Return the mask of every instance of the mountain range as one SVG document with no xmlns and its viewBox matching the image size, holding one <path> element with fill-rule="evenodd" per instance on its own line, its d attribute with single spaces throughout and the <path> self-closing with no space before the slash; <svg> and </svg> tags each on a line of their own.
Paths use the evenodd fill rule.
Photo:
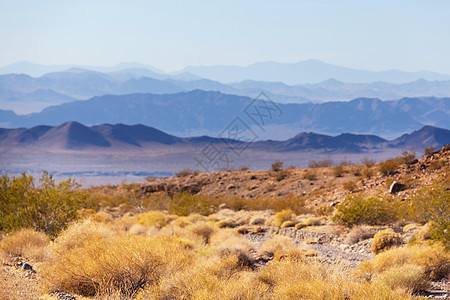
<svg viewBox="0 0 450 300">
<path fill-rule="evenodd" d="M 80 68 L 100 72 L 106 72 L 111 73 L 126 69 L 148 70 L 145 76 L 148 76 L 149 72 L 154 75 L 148 77 L 159 76 L 166 76 L 166 78 L 171 75 L 190 74 L 190 77 L 198 77 L 210 79 L 224 83 L 237 82 L 246 80 L 263 81 L 282 82 L 293 85 L 297 84 L 316 83 L 330 79 L 335 79 L 339 81 L 355 83 L 368 83 L 380 81 L 395 83 L 404 83 L 417 80 L 421 78 L 432 81 L 437 80 L 450 80 L 450 76 L 429 71 L 407 72 L 398 70 L 376 71 L 359 70 L 338 66 L 313 59 L 291 63 L 269 62 L 259 62 L 245 66 L 222 65 L 210 66 L 188 66 L 180 71 L 169 74 L 157 68 L 150 66 L 137 63 L 121 63 L 115 66 L 109 67 L 98 67 L 78 65 L 56 65 L 50 66 L 35 64 L 28 62 L 22 62 L 16 63 L 0 68 L 0 74 L 14 73 L 19 74 L 23 73 L 38 77 L 48 73 L 61 71 L 72 68 Z"/>
<path fill-rule="evenodd" d="M 59 104 L 88 99 L 94 96 L 113 95 L 122 95 L 138 93 L 170 94 L 199 89 L 206 91 L 218 91 L 223 93 L 254 98 L 262 91 L 277 103 L 316 103 L 332 101 L 346 101 L 360 97 L 375 98 L 386 100 L 399 99 L 405 97 L 445 97 L 450 96 L 450 80 L 444 81 L 429 81 L 422 79 L 407 83 L 397 84 L 384 82 L 362 83 L 346 83 L 332 79 L 313 84 L 290 85 L 280 82 L 273 82 L 246 80 L 229 84 L 225 84 L 196 76 L 190 73 L 180 73 L 176 75 L 163 74 L 144 68 L 123 69 L 107 73 L 74 68 L 63 71 L 50 73 L 35 78 L 24 74 L 12 74 L 0 75 L 0 108 L 12 110 L 19 114 L 25 114 L 39 111 L 53 104 Z"/>
<path fill-rule="evenodd" d="M 50 151 L 61 150 L 122 150 L 131 152 L 143 148 L 150 148 L 160 145 L 170 147 L 187 146 L 202 146 L 213 143 L 218 145 L 234 147 L 269 152 L 285 152 L 315 150 L 326 152 L 358 153 L 379 150 L 386 148 L 407 149 L 414 148 L 420 151 L 429 145 L 438 148 L 450 143 L 450 130 L 430 126 L 426 126 L 418 130 L 390 141 L 374 135 L 362 135 L 346 133 L 335 136 L 326 135 L 309 132 L 303 132 L 289 139 L 282 141 L 275 141 L 271 140 L 248 143 L 244 141 L 216 138 L 205 136 L 184 138 L 171 135 L 157 129 L 143 125 L 103 124 L 89 127 L 74 121 L 57 126 L 38 126 L 27 129 L 23 128 L 10 129 L 0 128 L 0 149 L 25 148 L 29 149 L 38 148 Z"/>
<path fill-rule="evenodd" d="M 450 98 L 406 98 L 390 101 L 368 98 L 360 98 L 345 102 L 338 102 L 291 104 L 279 104 L 262 99 L 256 101 L 248 97 L 224 94 L 217 92 L 207 92 L 201 90 L 161 95 L 155 94 L 107 95 L 48 107 L 41 112 L 18 116 L 11 111 L 0 110 L 1 127 L 31 127 L 39 125 L 57 125 L 71 120 L 90 125 L 106 123 L 141 124 L 158 128 L 169 133 L 183 136 L 207 134 L 216 136 L 230 125 L 238 117 L 248 127 L 254 129 L 258 139 L 285 139 L 301 131 L 313 131 L 321 133 L 334 134 L 345 132 L 377 134 L 389 138 L 429 125 L 450 129 Z M 270 113 L 267 104 L 272 105 L 271 110 L 277 112 L 263 118 L 264 125 L 261 129 L 257 120 L 252 119 L 249 110 L 259 109 L 258 119 L 264 114 Z"/>
</svg>

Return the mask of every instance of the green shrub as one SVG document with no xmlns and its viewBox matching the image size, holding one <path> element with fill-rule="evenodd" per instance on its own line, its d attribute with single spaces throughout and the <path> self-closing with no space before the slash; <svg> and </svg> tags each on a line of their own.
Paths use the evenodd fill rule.
<svg viewBox="0 0 450 300">
<path fill-rule="evenodd" d="M 216 211 L 219 203 L 216 198 L 210 197 L 203 195 L 193 195 L 189 193 L 184 192 L 175 194 L 174 194 L 168 205 L 168 210 L 169 214 L 174 214 L 180 216 L 187 216 L 193 213 L 198 213 L 202 215 L 208 215 Z"/>
<path fill-rule="evenodd" d="M 339 206 L 333 220 L 339 223 L 349 226 L 364 224 L 371 225 L 381 225 L 396 221 L 398 218 L 397 207 L 392 203 L 384 199 L 374 197 L 364 198 L 360 195 L 356 196 L 349 195 Z"/>
<path fill-rule="evenodd" d="M 437 182 L 432 185 L 424 187 L 415 194 L 410 201 L 408 214 L 410 219 L 416 222 L 423 224 L 430 222 L 430 233 L 432 239 L 442 241 L 447 248 L 450 248 L 450 192 L 445 185 Z"/>
<path fill-rule="evenodd" d="M 61 182 L 57 184 L 51 174 L 44 171 L 37 185 L 32 175 L 28 176 L 24 173 L 18 177 L 10 177 L 6 174 L 0 177 L 0 231 L 10 232 L 16 229 L 23 228 L 33 228 L 46 233 L 51 236 L 54 236 L 65 227 L 67 223 L 75 219 L 77 215 L 77 211 L 86 203 L 86 194 L 78 190 L 79 186 L 74 180 L 70 179 Z"/>
</svg>

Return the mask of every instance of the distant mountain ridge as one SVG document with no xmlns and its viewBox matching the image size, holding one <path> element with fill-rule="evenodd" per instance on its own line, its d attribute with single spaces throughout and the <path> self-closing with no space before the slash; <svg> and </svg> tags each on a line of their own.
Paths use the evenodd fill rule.
<svg viewBox="0 0 450 300">
<path fill-rule="evenodd" d="M 319 150 L 331 152 L 352 153 L 357 153 L 386 148 L 409 149 L 413 146 L 419 151 L 430 145 L 438 148 L 450 143 L 450 130 L 428 126 L 390 141 L 373 135 L 359 135 L 346 133 L 335 136 L 304 132 L 284 141 L 261 141 L 252 143 L 240 142 L 209 137 L 199 137 L 183 138 L 174 136 L 154 128 L 141 125 L 105 124 L 88 127 L 77 122 L 71 121 L 58 126 L 38 126 L 28 129 L 23 128 L 13 129 L 0 129 L 0 147 L 8 151 L 17 147 L 34 147 L 51 150 L 76 150 L 111 149 L 132 151 L 144 147 L 153 147 L 157 145 L 172 147 L 187 145 L 203 147 L 210 143 L 221 144 L 225 147 L 232 144 L 245 148 L 249 147 L 253 150 L 269 152 L 291 152 L 311 150 Z"/>
<path fill-rule="evenodd" d="M 257 102 L 247 97 L 195 90 L 194 91 L 163 95 L 149 94 L 137 94 L 118 96 L 108 95 L 49 107 L 38 113 L 19 116 L 10 111 L 0 111 L 0 119 L 3 127 L 31 127 L 43 124 L 52 126 L 73 120 L 85 124 L 93 125 L 106 123 L 141 124 L 158 128 L 163 131 L 182 136 L 203 135 L 201 134 L 217 135 L 222 131 L 238 116 L 245 118 L 244 109 L 252 104 L 265 105 L 261 101 Z M 393 101 L 382 101 L 378 99 L 360 98 L 347 102 L 331 102 L 316 104 L 309 103 L 301 104 L 276 104 L 282 115 L 267 120 L 264 131 L 268 133 L 260 139 L 279 139 L 287 138 L 301 131 L 311 131 L 332 134 L 347 132 L 381 135 L 387 137 L 393 137 L 429 125 L 444 128 L 450 128 L 450 98 L 405 98 Z M 271 135 L 267 129 L 277 125 L 278 130 Z M 247 118 L 247 126 L 257 126 Z"/>
<path fill-rule="evenodd" d="M 318 83 L 333 78 L 340 81 L 355 83 L 367 83 L 381 81 L 396 83 L 403 83 L 413 81 L 422 78 L 429 80 L 450 80 L 450 75 L 434 73 L 429 71 L 411 72 L 406 72 L 398 70 L 378 71 L 374 71 L 358 70 L 334 65 L 313 59 L 292 63 L 266 62 L 260 62 L 244 66 L 223 65 L 207 66 L 188 66 L 182 70 L 201 77 L 225 83 L 239 82 L 245 80 L 268 81 L 277 82 L 281 81 L 287 84 L 295 84 Z"/>
</svg>

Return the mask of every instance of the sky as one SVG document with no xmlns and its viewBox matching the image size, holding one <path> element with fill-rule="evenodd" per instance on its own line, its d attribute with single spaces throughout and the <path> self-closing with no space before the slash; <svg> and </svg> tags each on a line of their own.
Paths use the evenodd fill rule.
<svg viewBox="0 0 450 300">
<path fill-rule="evenodd" d="M 450 74 L 450 1 L 440 0 L 429 1 L 403 0 L 391 1 L 342 1 L 246 0 L 174 1 L 131 0 L 127 1 L 103 0 L 54 1 L 46 0 L 0 0 L 0 66 L 22 61 L 51 65 L 64 64 L 76 64 L 96 66 L 111 66 L 121 62 L 137 62 L 151 65 L 166 71 L 177 71 L 188 65 L 244 65 L 264 61 L 293 62 L 309 59 L 316 59 L 342 66 L 376 71 L 394 69 L 409 71 L 427 70 Z"/>
</svg>

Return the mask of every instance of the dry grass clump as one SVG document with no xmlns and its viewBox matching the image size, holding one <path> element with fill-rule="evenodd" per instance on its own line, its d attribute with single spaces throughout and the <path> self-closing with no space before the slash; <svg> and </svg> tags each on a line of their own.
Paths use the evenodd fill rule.
<svg viewBox="0 0 450 300">
<path fill-rule="evenodd" d="M 79 221 L 72 224 L 58 236 L 50 246 L 51 251 L 55 254 L 62 254 L 73 249 L 81 248 L 86 243 L 92 240 L 97 240 L 111 237 L 117 234 L 111 227 L 107 225 L 102 223 L 98 223 L 94 222 L 89 219 Z"/>
<path fill-rule="evenodd" d="M 171 272 L 175 269 L 183 267 L 189 259 L 190 250 L 186 243 L 174 237 L 161 237 L 149 238 L 123 234 L 123 235 L 99 239 L 91 239 L 79 247 L 60 254 L 49 263 L 42 267 L 42 273 L 46 281 L 46 286 L 49 291 L 63 291 L 84 296 L 92 296 L 106 294 L 113 291 L 120 293 L 122 298 L 131 298 L 146 286 L 156 283 L 165 272 Z"/>
<path fill-rule="evenodd" d="M 209 244 L 210 240 L 212 236 L 216 231 L 216 230 L 213 225 L 210 224 L 205 222 L 199 222 L 186 227 L 186 232 L 195 239 L 198 239 L 205 244 Z"/>
<path fill-rule="evenodd" d="M 423 291 L 427 290 L 430 286 L 430 282 L 423 271 L 423 269 L 421 266 L 409 264 L 405 264 L 398 266 L 394 266 L 381 274 L 377 279 L 380 283 L 387 286 L 391 289 L 403 289 L 412 293 Z"/>
<path fill-rule="evenodd" d="M 344 241 L 345 244 L 352 245 L 361 241 L 369 239 L 373 237 L 375 233 L 375 230 L 371 228 L 358 227 L 354 227 L 347 235 Z"/>
<path fill-rule="evenodd" d="M 394 232 L 393 229 L 389 228 L 390 229 L 386 229 L 379 232 L 374 235 L 374 239 L 372 243 L 371 248 L 372 253 L 377 254 L 395 246 L 401 245 L 402 243 L 402 239 L 400 234 Z"/>
<path fill-rule="evenodd" d="M 295 215 L 292 210 L 288 209 L 286 209 L 279 212 L 273 216 L 270 217 L 265 223 L 266 226 L 273 226 L 280 227 L 284 222 L 292 220 L 295 216 Z"/>
<path fill-rule="evenodd" d="M 44 261 L 47 257 L 47 253 L 48 247 L 50 240 L 44 233 L 36 231 L 32 229 L 21 229 L 4 236 L 0 243 L 0 249 L 2 252 L 16 256 L 20 256 L 35 261 Z"/>
<path fill-rule="evenodd" d="M 357 186 L 356 181 L 350 181 L 352 180 L 348 181 L 347 181 L 343 183 L 343 188 L 349 191 L 350 192 L 354 192 L 356 190 Z"/>
<path fill-rule="evenodd" d="M 292 220 L 288 220 L 288 221 L 283 222 L 280 227 L 281 228 L 285 228 L 296 227 L 294 226 L 298 223 Z"/>
<path fill-rule="evenodd" d="M 188 226 L 201 221 L 205 222 L 207 218 L 206 217 L 196 213 L 195 213 L 188 216 L 183 216 L 179 217 L 173 221 L 173 225 L 177 226 L 181 228 L 184 228 Z"/>
<path fill-rule="evenodd" d="M 433 245 L 414 245 L 401 248 L 395 248 L 379 254 L 370 262 L 366 262 L 361 265 L 360 270 L 361 272 L 372 273 L 381 273 L 395 266 L 399 266 L 407 264 L 419 266 L 423 268 L 423 273 L 431 280 L 438 280 L 450 274 L 450 253 L 441 244 L 435 244 Z"/>
<path fill-rule="evenodd" d="M 274 256 L 276 252 L 282 251 L 286 251 L 294 249 L 297 247 L 295 243 L 291 238 L 284 236 L 277 235 L 267 240 L 263 243 L 261 247 L 258 251 L 260 255 L 273 257 Z"/>
<path fill-rule="evenodd" d="M 165 226 L 173 220 L 174 218 L 160 211 L 148 211 L 148 212 L 140 214 L 135 216 L 135 222 L 145 227 L 148 227 L 153 226 L 159 228 L 161 228 Z"/>
<path fill-rule="evenodd" d="M 305 225 L 308 226 L 318 226 L 322 225 L 322 222 L 323 218 L 321 217 L 311 217 L 307 219 L 304 222 Z"/>
<path fill-rule="evenodd" d="M 236 222 L 232 219 L 227 218 L 219 221 L 215 224 L 218 228 L 232 228 L 236 227 Z"/>
<path fill-rule="evenodd" d="M 317 300 L 322 299 L 414 299 L 408 292 L 400 290 L 393 290 L 386 286 L 377 282 L 360 282 L 351 280 L 345 272 L 338 266 L 325 266 L 315 262 L 308 262 L 291 259 L 284 259 L 279 261 L 275 261 L 263 269 L 258 274 L 258 280 L 267 285 L 268 299 L 313 299 Z"/>
<path fill-rule="evenodd" d="M 266 219 L 266 218 L 259 216 L 254 216 L 250 219 L 249 224 L 252 225 L 263 225 L 265 223 Z"/>
</svg>

